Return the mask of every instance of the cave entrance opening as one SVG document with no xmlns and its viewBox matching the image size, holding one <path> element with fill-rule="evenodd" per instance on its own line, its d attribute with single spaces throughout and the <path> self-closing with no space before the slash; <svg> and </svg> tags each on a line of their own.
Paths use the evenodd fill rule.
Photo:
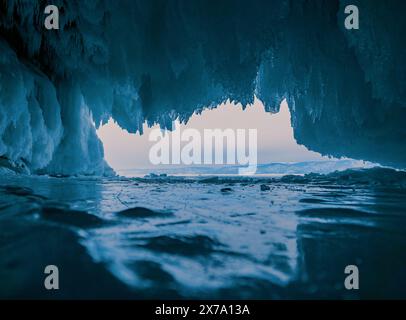
<svg viewBox="0 0 406 320">
<path fill-rule="evenodd" d="M 175 146 L 174 139 L 187 131 L 201 132 L 203 137 L 206 130 L 219 130 L 223 133 L 235 131 L 235 138 L 242 129 L 248 134 L 251 129 L 256 129 L 256 161 L 260 170 L 255 170 L 255 174 L 276 173 L 281 172 L 283 166 L 288 166 L 293 164 L 310 165 L 317 163 L 326 163 L 333 160 L 311 151 L 296 142 L 291 123 L 291 114 L 286 101 L 282 102 L 278 113 L 273 114 L 265 111 L 264 106 L 260 100 L 255 99 L 254 103 L 244 108 L 240 105 L 228 102 L 220 105 L 216 108 L 203 110 L 200 114 L 195 113 L 186 124 L 176 123 L 173 131 L 164 134 L 169 140 L 169 147 L 172 161 L 175 147 L 181 152 L 188 142 Z M 126 176 L 142 176 L 149 173 L 162 174 L 166 173 L 183 175 L 196 174 L 238 174 L 237 168 L 239 163 L 231 164 L 226 161 L 222 163 L 208 163 L 204 161 L 203 150 L 201 153 L 202 159 L 201 163 L 193 163 L 171 162 L 158 164 L 151 160 L 151 151 L 157 147 L 157 140 L 151 141 L 154 130 L 160 130 L 159 124 L 149 127 L 144 123 L 143 128 L 143 134 L 130 134 L 111 119 L 108 123 L 98 130 L 98 134 L 104 145 L 105 155 L 107 161 L 117 173 Z M 224 160 L 228 155 L 229 141 L 226 136 L 224 142 L 221 146 L 224 150 Z M 245 139 L 241 148 L 246 150 L 245 155 L 249 155 L 249 143 L 253 142 Z M 199 142 L 202 149 L 206 147 L 207 140 Z M 236 138 L 234 142 L 238 154 L 239 142 Z M 178 159 L 183 159 L 180 153 Z"/>
</svg>

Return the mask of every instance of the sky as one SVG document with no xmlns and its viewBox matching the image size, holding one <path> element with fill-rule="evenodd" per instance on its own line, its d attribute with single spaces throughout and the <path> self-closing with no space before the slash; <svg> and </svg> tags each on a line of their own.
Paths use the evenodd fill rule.
<svg viewBox="0 0 406 320">
<path fill-rule="evenodd" d="M 258 163 L 261 164 L 275 162 L 295 162 L 317 160 L 328 160 L 319 154 L 308 150 L 303 146 L 297 144 L 294 138 L 291 125 L 289 109 L 286 102 L 282 102 L 280 112 L 275 115 L 265 111 L 261 101 L 256 99 L 254 103 L 243 110 L 241 105 L 235 105 L 231 103 L 225 103 L 212 110 L 206 109 L 200 114 L 194 114 L 189 120 L 187 124 L 181 124 L 176 130 L 183 131 L 188 128 L 196 129 L 203 133 L 203 129 L 257 129 Z M 151 148 L 156 142 L 149 141 L 149 135 L 152 130 L 159 128 L 158 124 L 150 128 L 144 123 L 144 134 L 130 134 L 125 130 L 121 129 L 111 118 L 108 123 L 100 128 L 97 132 L 104 145 L 105 157 L 110 166 L 114 169 L 157 168 L 149 161 L 149 153 Z"/>
</svg>

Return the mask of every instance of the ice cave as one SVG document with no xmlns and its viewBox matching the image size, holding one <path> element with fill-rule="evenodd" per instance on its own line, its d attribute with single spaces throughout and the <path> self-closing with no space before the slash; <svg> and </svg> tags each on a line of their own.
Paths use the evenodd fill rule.
<svg viewBox="0 0 406 320">
<path fill-rule="evenodd" d="M 320 299 L 406 299 L 406 75 L 406 1 L 402 0 L 85 0 L 0 0 L 0 299 L 8 299 Z M 237 165 L 214 167 L 172 166 L 163 173 L 151 165 L 146 172 L 122 173 L 118 169 L 140 170 L 143 165 L 154 164 L 148 156 L 153 149 L 143 141 L 154 128 L 173 134 L 171 155 L 185 164 L 203 164 L 202 155 L 180 147 L 180 134 L 173 122 L 181 127 L 204 130 L 232 127 L 230 136 L 238 138 L 239 129 L 254 129 L 259 148 L 246 168 L 255 167 L 256 175 L 241 175 Z M 47 5 L 58 8 L 58 19 L 53 14 Z M 214 149 L 209 143 L 203 157 Z M 207 139 L 197 141 L 199 151 Z M 139 308 L 149 308 L 143 300 Z"/>
<path fill-rule="evenodd" d="M 253 102 L 255 96 L 263 102 L 267 111 L 277 112 L 282 99 L 288 100 L 296 142 L 324 155 L 366 160 L 398 168 L 406 167 L 405 125 L 406 69 L 404 62 L 406 47 L 404 39 L 406 3 L 400 0 L 391 0 L 391 6 L 366 0 L 302 1 L 257 1 L 227 0 L 210 4 L 203 0 L 143 1 L 75 1 L 53 0 L 60 9 L 60 30 L 46 30 L 42 22 L 45 17 L 42 1 L 7 0 L 0 2 L 0 160 L 3 166 L 27 172 L 69 175 L 78 174 L 102 175 L 112 173 L 104 159 L 103 146 L 96 134 L 96 129 L 111 118 L 121 127 L 131 132 L 141 131 L 144 121 L 166 127 L 175 119 L 186 121 L 194 113 L 206 107 L 214 107 L 228 100 L 245 105 Z M 347 30 L 344 25 L 346 5 L 355 3 L 359 7 L 360 25 L 358 30 Z"/>
</svg>

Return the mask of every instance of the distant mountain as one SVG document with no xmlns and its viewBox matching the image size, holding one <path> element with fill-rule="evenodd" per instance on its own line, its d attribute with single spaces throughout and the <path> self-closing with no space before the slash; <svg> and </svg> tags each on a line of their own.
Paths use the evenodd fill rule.
<svg viewBox="0 0 406 320">
<path fill-rule="evenodd" d="M 352 160 L 338 160 L 316 161 L 309 161 L 293 163 L 276 163 L 264 164 L 258 165 L 257 174 L 297 174 L 318 173 L 323 174 L 330 173 L 336 171 L 340 171 L 352 168 L 368 168 L 376 166 L 375 164 L 367 162 L 356 160 Z"/>
</svg>

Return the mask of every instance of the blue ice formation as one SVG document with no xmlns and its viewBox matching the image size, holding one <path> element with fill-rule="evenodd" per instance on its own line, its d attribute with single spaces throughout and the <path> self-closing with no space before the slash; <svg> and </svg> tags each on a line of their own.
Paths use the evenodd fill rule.
<svg viewBox="0 0 406 320">
<path fill-rule="evenodd" d="M 281 100 L 287 99 L 291 111 L 295 137 L 300 144 L 326 155 L 351 157 L 402 168 L 406 167 L 406 127 L 403 122 L 406 117 L 406 44 L 404 40 L 406 3 L 402 0 L 373 1 L 367 0 L 255 0 L 247 2 L 243 0 L 208 1 L 204 0 L 55 0 L 51 2 L 60 8 L 60 30 L 45 30 L 44 2 L 33 0 L 0 0 L 0 157 L 32 171 L 54 174 L 103 174 L 108 168 L 103 155 L 103 147 L 96 134 L 96 128 L 112 117 L 123 128 L 131 132 L 141 131 L 144 120 L 167 128 L 175 118 L 185 121 L 196 111 L 215 106 L 227 100 L 248 105 L 257 96 L 270 112 L 278 112 Z M 347 30 L 344 26 L 344 8 L 349 4 L 358 5 L 361 24 L 359 30 Z"/>
</svg>

